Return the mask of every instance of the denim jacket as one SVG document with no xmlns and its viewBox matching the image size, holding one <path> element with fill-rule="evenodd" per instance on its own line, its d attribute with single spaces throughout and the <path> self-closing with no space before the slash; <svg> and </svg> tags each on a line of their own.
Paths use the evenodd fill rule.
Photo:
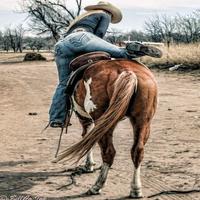
<svg viewBox="0 0 200 200">
<path fill-rule="evenodd" d="M 79 28 L 83 28 L 101 38 L 103 38 L 105 35 L 108 28 L 109 24 L 111 21 L 111 16 L 109 14 L 105 13 L 96 13 L 91 15 L 90 15 L 82 19 L 76 23 L 68 30 L 67 35 L 71 33 L 74 29 Z"/>
</svg>

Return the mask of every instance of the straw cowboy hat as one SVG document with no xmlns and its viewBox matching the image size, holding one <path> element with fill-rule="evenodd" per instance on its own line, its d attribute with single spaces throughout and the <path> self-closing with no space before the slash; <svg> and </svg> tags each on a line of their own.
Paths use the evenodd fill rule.
<svg viewBox="0 0 200 200">
<path fill-rule="evenodd" d="M 103 10 L 108 12 L 111 13 L 112 17 L 111 18 L 111 22 L 113 23 L 117 23 L 121 21 L 122 19 L 122 14 L 119 8 L 118 8 L 112 4 L 108 2 L 104 1 L 100 1 L 98 4 L 94 5 L 87 6 L 84 8 L 86 11 L 97 10 Z"/>
</svg>

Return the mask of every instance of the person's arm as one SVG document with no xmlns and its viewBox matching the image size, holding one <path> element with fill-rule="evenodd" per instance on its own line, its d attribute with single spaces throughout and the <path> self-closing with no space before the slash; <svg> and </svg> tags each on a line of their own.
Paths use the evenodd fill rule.
<svg viewBox="0 0 200 200">
<path fill-rule="evenodd" d="M 111 21 L 111 17 L 110 15 L 105 13 L 105 14 L 102 15 L 98 23 L 96 29 L 95 27 L 95 31 L 94 34 L 101 38 L 103 38 L 106 33 L 107 30 L 110 22 Z"/>
</svg>

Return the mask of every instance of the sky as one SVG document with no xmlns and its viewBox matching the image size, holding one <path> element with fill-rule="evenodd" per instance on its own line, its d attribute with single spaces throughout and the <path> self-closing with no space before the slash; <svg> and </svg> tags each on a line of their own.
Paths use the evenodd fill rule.
<svg viewBox="0 0 200 200">
<path fill-rule="evenodd" d="M 200 8 L 200 0 L 110 0 L 108 1 L 121 8 L 123 15 L 123 20 L 118 24 L 111 27 L 120 29 L 124 31 L 128 31 L 133 29 L 138 30 L 144 30 L 144 22 L 151 18 L 156 14 L 165 14 L 170 16 L 174 16 L 178 13 L 182 15 L 186 15 L 189 14 L 195 10 Z M 18 24 L 23 24 L 26 28 L 27 20 L 27 14 L 23 14 L 16 11 L 19 10 L 19 3 L 23 0 L 0 0 L 0 30 L 2 30 L 6 27 L 16 26 Z M 83 6 L 95 4 L 99 1 L 97 0 L 83 0 Z M 72 2 L 76 2 L 73 0 L 68 0 L 70 6 L 73 8 Z"/>
</svg>

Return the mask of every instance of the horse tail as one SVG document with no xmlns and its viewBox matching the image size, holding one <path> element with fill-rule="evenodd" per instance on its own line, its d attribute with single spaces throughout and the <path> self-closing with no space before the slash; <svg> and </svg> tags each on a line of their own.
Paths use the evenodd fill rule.
<svg viewBox="0 0 200 200">
<path fill-rule="evenodd" d="M 114 90 L 111 98 L 110 103 L 108 108 L 100 118 L 95 121 L 95 127 L 88 133 L 85 136 L 81 141 L 65 150 L 55 159 L 55 163 L 63 159 L 68 157 L 68 160 L 72 159 L 78 155 L 78 161 L 89 152 L 92 147 L 113 127 L 124 117 L 128 108 L 130 100 L 134 92 L 136 91 L 137 87 L 137 78 L 135 74 L 133 72 L 129 71 L 123 71 L 118 77 L 114 85 Z"/>
</svg>

